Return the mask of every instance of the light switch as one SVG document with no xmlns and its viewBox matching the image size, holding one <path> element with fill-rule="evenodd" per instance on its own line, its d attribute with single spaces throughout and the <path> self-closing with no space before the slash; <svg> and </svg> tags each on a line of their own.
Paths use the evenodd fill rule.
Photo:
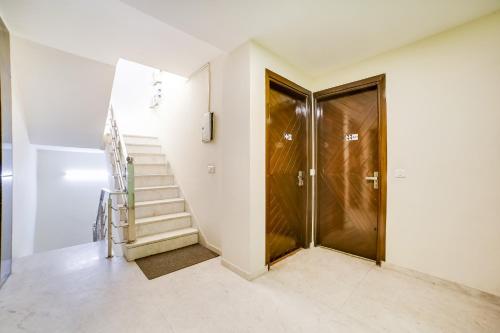
<svg viewBox="0 0 500 333">
<path fill-rule="evenodd" d="M 211 164 L 209 164 L 208 167 L 208 173 L 211 174 L 215 174 L 216 170 L 216 169 L 215 165 Z"/>
<path fill-rule="evenodd" d="M 395 169 L 395 177 L 398 178 L 406 178 L 406 173 L 405 169 L 404 169 L 398 168 L 400 169 Z"/>
</svg>

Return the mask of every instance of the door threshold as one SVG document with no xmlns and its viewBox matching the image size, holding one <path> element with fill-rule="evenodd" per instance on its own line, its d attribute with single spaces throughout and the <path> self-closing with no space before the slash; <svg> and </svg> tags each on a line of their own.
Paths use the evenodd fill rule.
<svg viewBox="0 0 500 333">
<path fill-rule="evenodd" d="M 270 270 L 271 266 L 291 256 L 295 254 L 304 248 L 300 247 L 286 254 L 279 258 L 268 264 L 268 271 Z"/>
<path fill-rule="evenodd" d="M 367 261 L 376 263 L 376 264 L 380 266 L 382 265 L 375 260 L 350 253 L 335 249 L 321 245 L 316 246 L 318 247 L 332 251 L 343 254 L 349 256 Z"/>
</svg>

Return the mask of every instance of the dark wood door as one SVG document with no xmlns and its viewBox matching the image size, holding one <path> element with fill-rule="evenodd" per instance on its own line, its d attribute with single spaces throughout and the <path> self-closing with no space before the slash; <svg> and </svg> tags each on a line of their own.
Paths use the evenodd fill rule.
<svg viewBox="0 0 500 333">
<path fill-rule="evenodd" d="M 272 80 L 268 80 L 267 95 L 267 104 L 266 191 L 266 231 L 267 263 L 271 263 L 301 247 L 306 247 L 307 237 L 307 220 L 308 180 L 306 175 L 308 168 L 308 105 L 309 97 Z"/>
<path fill-rule="evenodd" d="M 377 260 L 378 221 L 380 192 L 379 125 L 379 95 L 377 86 L 370 86 L 345 92 L 341 91 L 317 100 L 316 105 L 318 119 L 317 126 L 317 166 L 318 172 L 317 185 L 318 203 L 317 240 L 320 245 L 367 258 Z M 378 174 L 377 181 L 365 177 L 373 177 Z"/>
</svg>

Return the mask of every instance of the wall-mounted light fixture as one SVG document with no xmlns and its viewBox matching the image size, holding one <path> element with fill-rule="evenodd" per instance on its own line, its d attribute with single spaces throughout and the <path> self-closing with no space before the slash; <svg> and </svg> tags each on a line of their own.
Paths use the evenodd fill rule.
<svg viewBox="0 0 500 333">
<path fill-rule="evenodd" d="M 156 69 L 153 73 L 152 90 L 153 96 L 152 96 L 150 108 L 153 109 L 157 109 L 160 105 L 163 95 L 162 88 L 163 90 L 163 83 L 161 79 L 161 71 Z"/>
<path fill-rule="evenodd" d="M 71 181 L 106 181 L 108 178 L 108 172 L 103 169 L 73 169 L 71 170 L 66 170 L 64 174 L 64 179 Z"/>
</svg>

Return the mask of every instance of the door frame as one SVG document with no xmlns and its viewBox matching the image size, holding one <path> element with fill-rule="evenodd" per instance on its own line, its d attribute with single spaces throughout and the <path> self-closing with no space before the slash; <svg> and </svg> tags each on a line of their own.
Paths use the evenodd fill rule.
<svg viewBox="0 0 500 333">
<path fill-rule="evenodd" d="M 286 257 L 286 255 L 270 263 L 270 254 L 268 240 L 267 227 L 269 219 L 269 199 L 270 183 L 268 182 L 269 168 L 269 146 L 270 142 L 269 133 L 270 130 L 268 121 L 270 114 L 270 95 L 271 83 L 278 85 L 284 89 L 289 91 L 293 94 L 301 96 L 305 98 L 306 110 L 306 138 L 307 142 L 306 147 L 307 162 L 306 179 L 306 209 L 303 229 L 302 242 L 302 248 L 309 248 L 311 240 L 312 216 L 312 182 L 308 172 L 312 166 L 312 148 L 311 127 L 312 122 L 311 115 L 311 110 L 312 92 L 302 87 L 280 75 L 266 68 L 265 71 L 265 100 L 266 104 L 265 125 L 266 129 L 265 134 L 265 215 L 265 261 L 268 268 L 273 264 Z"/>
<path fill-rule="evenodd" d="M 385 261 L 386 251 L 386 216 L 387 194 L 387 126 L 386 109 L 385 86 L 385 73 L 375 76 L 349 83 L 319 91 L 313 94 L 314 110 L 316 110 L 317 100 L 326 99 L 340 94 L 362 90 L 367 88 L 376 87 L 378 99 L 378 126 L 379 174 L 379 182 L 377 228 L 377 240 L 376 261 L 377 265 L 381 265 L 381 261 Z M 314 220 L 315 238 L 315 244 L 318 245 L 319 236 L 318 231 L 318 212 L 316 203 L 318 202 L 318 186 L 317 177 L 314 177 L 315 199 Z M 317 131 L 318 125 L 318 119 L 317 112 L 314 112 L 314 124 L 315 128 L 314 137 L 315 144 L 314 159 L 314 165 L 317 166 L 318 151 L 317 147 L 318 139 L 318 135 Z"/>
</svg>

